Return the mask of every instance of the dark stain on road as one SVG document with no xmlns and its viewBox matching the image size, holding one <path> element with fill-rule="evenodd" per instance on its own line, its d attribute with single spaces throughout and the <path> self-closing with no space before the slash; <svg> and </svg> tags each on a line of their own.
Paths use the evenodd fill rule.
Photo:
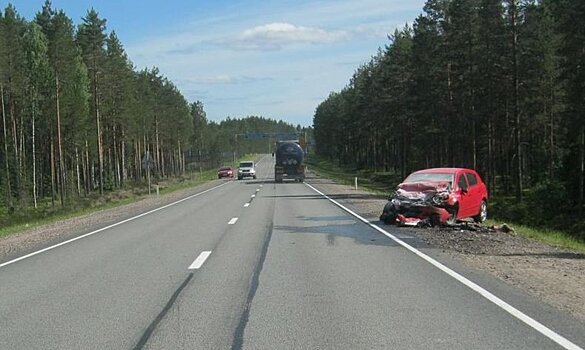
<svg viewBox="0 0 585 350">
<path fill-rule="evenodd" d="M 244 332 L 249 319 L 251 305 L 259 285 L 259 279 L 266 257 L 273 230 L 273 224 L 271 223 L 266 234 L 259 259 L 254 271 L 246 302 L 239 321 L 234 333 L 231 349 L 236 350 L 242 349 L 244 338 Z"/>
<path fill-rule="evenodd" d="M 152 334 L 158 325 L 162 320 L 171 308 L 178 297 L 182 291 L 188 284 L 193 277 L 193 273 L 190 273 L 180 286 L 176 290 L 171 297 L 163 309 L 152 322 L 145 331 L 140 339 L 134 349 L 137 350 L 143 349 Z"/>
</svg>

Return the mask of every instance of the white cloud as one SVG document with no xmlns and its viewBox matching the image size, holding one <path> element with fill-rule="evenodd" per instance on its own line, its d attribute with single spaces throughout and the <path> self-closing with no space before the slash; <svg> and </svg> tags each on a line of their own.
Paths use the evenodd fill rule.
<svg viewBox="0 0 585 350">
<path fill-rule="evenodd" d="M 347 83 L 356 67 L 376 53 L 377 48 L 388 43 L 387 35 L 407 22 L 411 23 L 424 6 L 424 0 L 332 0 L 306 1 L 285 0 L 277 2 L 261 1 L 252 6 L 235 1 L 212 10 L 195 14 L 190 21 L 163 28 L 156 37 L 146 37 L 127 45 L 127 51 L 138 67 L 158 66 L 163 73 L 178 84 L 189 100 L 201 99 L 205 104 L 208 117 L 214 121 L 229 115 L 263 115 L 282 118 L 295 123 L 310 125 L 315 107 L 321 101 L 314 96 L 327 96 L 331 91 L 341 89 Z"/>
<path fill-rule="evenodd" d="M 235 37 L 225 38 L 218 39 L 215 43 L 220 45 L 229 47 L 240 50 L 255 50 L 268 51 L 279 50 L 286 46 L 298 44 L 319 44 L 332 43 L 349 39 L 350 35 L 345 31 L 327 31 L 321 28 L 313 27 L 297 26 L 289 23 L 281 22 L 276 22 L 258 26 L 245 30 Z"/>
<path fill-rule="evenodd" d="M 225 74 L 218 74 L 220 75 L 204 76 L 198 76 L 193 78 L 187 79 L 181 79 L 180 82 L 187 84 L 210 85 L 224 85 L 253 83 L 256 82 L 273 80 L 269 77 L 265 77 L 239 76 L 233 76 Z"/>
<path fill-rule="evenodd" d="M 234 82 L 234 78 L 228 75 L 215 75 L 217 76 L 213 76 L 197 77 L 189 81 L 198 84 L 210 85 L 221 84 L 231 84 Z"/>
</svg>

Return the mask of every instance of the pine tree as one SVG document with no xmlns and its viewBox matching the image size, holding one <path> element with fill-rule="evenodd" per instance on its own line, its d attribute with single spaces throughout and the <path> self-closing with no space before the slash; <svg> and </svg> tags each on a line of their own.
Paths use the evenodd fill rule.
<svg viewBox="0 0 585 350">
<path fill-rule="evenodd" d="M 3 51 L 0 60 L 0 88 L 2 95 L 2 112 L 4 131 L 5 168 L 7 173 L 8 201 L 12 204 L 13 190 L 19 203 L 23 200 L 24 194 L 23 181 L 26 151 L 24 143 L 24 116 L 22 112 L 25 98 L 24 94 L 25 90 L 24 59 L 25 53 L 22 40 L 26 27 L 26 22 L 17 12 L 13 5 L 7 5 L 2 18 L 1 29 L 3 40 L 7 47 Z M 9 145 L 13 149 L 9 154 Z M 14 182 L 14 189 L 10 184 Z"/>
<path fill-rule="evenodd" d="M 91 107 L 92 113 L 95 117 L 98 154 L 98 162 L 99 170 L 98 174 L 100 195 L 104 193 L 104 157 L 103 134 L 103 123 L 100 110 L 101 106 L 101 93 L 102 95 L 101 81 L 104 71 L 105 57 L 106 55 L 104 46 L 106 37 L 105 31 L 106 27 L 106 20 L 100 18 L 97 12 L 92 7 L 82 19 L 83 23 L 79 27 L 77 35 L 77 41 L 82 50 L 83 58 L 89 72 L 92 101 Z"/>
<path fill-rule="evenodd" d="M 127 178 L 126 159 L 126 139 L 135 102 L 133 93 L 134 83 L 133 67 L 129 61 L 122 44 L 113 30 L 106 40 L 106 60 L 104 66 L 102 109 L 103 114 L 110 124 L 111 132 L 111 140 L 107 147 L 111 147 L 113 151 L 114 167 L 114 178 L 116 187 L 120 187 Z"/>
<path fill-rule="evenodd" d="M 24 43 L 26 55 L 26 70 L 28 97 L 30 100 L 30 118 L 31 122 L 30 129 L 30 135 L 32 171 L 32 192 L 34 207 L 37 208 L 37 198 L 38 194 L 37 187 L 37 164 L 36 155 L 37 141 L 36 137 L 37 127 L 36 122 L 41 111 L 40 104 L 42 97 L 41 93 L 48 90 L 52 74 L 49 61 L 48 52 L 48 42 L 40 26 L 34 22 L 30 22 L 24 37 Z"/>
</svg>

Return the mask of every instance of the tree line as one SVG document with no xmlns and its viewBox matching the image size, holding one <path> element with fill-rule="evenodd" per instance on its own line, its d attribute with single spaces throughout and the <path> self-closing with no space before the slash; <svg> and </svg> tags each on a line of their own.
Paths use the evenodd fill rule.
<svg viewBox="0 0 585 350">
<path fill-rule="evenodd" d="M 58 200 L 62 205 L 67 199 L 121 187 L 125 182 L 140 180 L 144 175 L 143 154 L 152 154 L 152 170 L 162 177 L 181 173 L 185 168 L 183 150 L 188 145 L 191 128 L 189 105 L 177 88 L 155 68 L 136 71 L 115 32 L 106 33 L 106 21 L 92 8 L 76 27 L 63 10 L 54 10 L 47 1 L 32 21 L 25 20 L 11 4 L 0 15 L 0 87 L 3 142 L 0 158 L 3 162 L 0 172 L 1 189 L 7 208 L 11 210 L 32 204 L 36 207 L 41 199 L 49 198 L 53 204 Z"/>
<path fill-rule="evenodd" d="M 0 219 L 29 208 L 63 206 L 80 199 L 102 195 L 106 192 L 145 182 L 148 173 L 157 179 L 184 175 L 194 163 L 215 166 L 232 157 L 234 148 L 234 133 L 291 130 L 294 126 L 275 120 L 259 117 L 231 119 L 219 123 L 207 121 L 202 102 L 189 103 L 174 84 L 155 68 L 137 70 L 128 57 L 115 31 L 106 32 L 106 21 L 93 9 L 89 10 L 78 26 L 61 10 L 56 10 L 48 0 L 33 19 L 27 22 L 11 4 L 0 12 L 0 133 Z M 251 143 L 241 145 L 241 153 L 266 149 L 264 142 L 255 146 Z"/>
<path fill-rule="evenodd" d="M 192 140 L 193 147 L 189 152 L 189 158 L 195 163 L 202 163 L 206 166 L 219 166 L 223 164 L 228 164 L 235 158 L 248 154 L 263 154 L 272 152 L 277 137 L 270 137 L 271 133 L 303 133 L 306 129 L 299 125 L 295 126 L 284 121 L 260 116 L 248 116 L 244 118 L 236 118 L 228 117 L 224 120 L 217 122 L 207 120 L 202 101 L 195 101 L 191 106 L 194 129 Z M 248 139 L 243 135 L 261 133 L 270 136 L 262 139 Z"/>
<path fill-rule="evenodd" d="M 516 197 L 513 210 L 518 218 L 542 222 L 565 217 L 584 231 L 585 125 L 585 25 L 585 2 L 565 0 L 427 0 L 421 14 L 413 22 L 389 36 L 390 42 L 366 63 L 358 67 L 345 88 L 328 96 L 316 109 L 314 117 L 315 137 L 319 154 L 349 166 L 377 171 L 393 171 L 403 176 L 414 170 L 427 167 L 458 166 L 478 169 L 488 184 L 494 198 Z"/>
</svg>

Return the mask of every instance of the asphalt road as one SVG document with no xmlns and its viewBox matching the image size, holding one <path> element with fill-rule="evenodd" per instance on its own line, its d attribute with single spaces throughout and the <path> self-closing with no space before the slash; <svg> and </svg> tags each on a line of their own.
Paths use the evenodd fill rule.
<svg viewBox="0 0 585 350">
<path fill-rule="evenodd" d="M 273 158 L 267 156 L 259 163 L 257 180 L 217 182 L 219 186 L 199 195 L 58 247 L 12 263 L 0 260 L 0 349 L 560 349 L 585 347 L 585 325 L 517 290 L 483 274 L 441 259 L 437 264 L 449 267 L 497 297 L 490 300 L 427 260 L 433 258 L 433 250 L 421 245 L 418 255 L 345 211 L 305 184 L 295 183 L 273 184 Z M 412 237 L 402 236 L 385 226 L 385 230 L 416 249 L 421 244 Z M 510 310 L 497 300 L 506 300 L 520 315 Z"/>
</svg>

